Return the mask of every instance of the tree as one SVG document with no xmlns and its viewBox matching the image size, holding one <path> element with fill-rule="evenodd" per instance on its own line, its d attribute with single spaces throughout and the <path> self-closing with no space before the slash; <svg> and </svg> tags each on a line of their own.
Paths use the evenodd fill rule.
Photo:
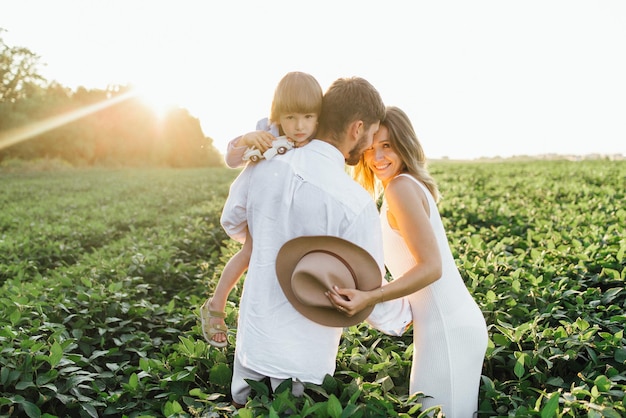
<svg viewBox="0 0 626 418">
<path fill-rule="evenodd" d="M 26 97 L 29 91 L 43 84 L 46 80 L 37 72 L 40 65 L 40 57 L 25 47 L 8 47 L 0 36 L 0 103 L 7 102 L 13 103 L 19 99 Z M 6 31 L 2 28 L 0 28 L 0 35 Z"/>
<path fill-rule="evenodd" d="M 173 110 L 162 120 L 144 104 L 135 98 L 128 86 L 113 86 L 104 90 L 89 90 L 81 86 L 74 92 L 56 82 L 50 83 L 37 72 L 40 58 L 25 47 L 8 47 L 0 37 L 0 161 L 6 158 L 28 159 L 47 158 L 58 158 L 75 165 L 156 166 L 186 167 L 209 166 L 222 166 L 222 158 L 210 138 L 206 138 L 202 132 L 199 121 L 182 108 Z M 0 35 L 5 31 L 0 27 Z"/>
</svg>

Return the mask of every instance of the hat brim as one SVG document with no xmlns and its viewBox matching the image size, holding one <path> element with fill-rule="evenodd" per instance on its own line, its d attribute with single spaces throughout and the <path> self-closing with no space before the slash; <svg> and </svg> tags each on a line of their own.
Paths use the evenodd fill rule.
<svg viewBox="0 0 626 418">
<path fill-rule="evenodd" d="M 284 244 L 279 251 L 276 261 L 276 274 L 281 287 L 286 297 L 296 310 L 309 319 L 320 324 L 333 327 L 345 327 L 355 325 L 366 319 L 372 311 L 374 307 L 369 307 L 350 317 L 333 308 L 326 308 L 307 305 L 302 303 L 295 294 L 291 285 L 291 279 L 295 268 L 301 258 L 311 251 L 320 250 L 337 254 L 347 262 L 354 272 L 357 280 L 356 289 L 367 291 L 381 287 L 381 271 L 376 261 L 366 250 L 344 239 L 332 236 L 303 236 L 291 240 Z"/>
</svg>

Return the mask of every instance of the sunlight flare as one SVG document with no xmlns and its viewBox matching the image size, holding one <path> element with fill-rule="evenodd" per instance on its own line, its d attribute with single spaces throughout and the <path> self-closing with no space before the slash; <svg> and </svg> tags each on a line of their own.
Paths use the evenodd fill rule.
<svg viewBox="0 0 626 418">
<path fill-rule="evenodd" d="M 0 132 L 0 150 L 7 148 L 11 146 L 72 122 L 83 117 L 99 111 L 126 100 L 134 96 L 135 92 L 130 92 L 121 94 L 101 102 L 97 103 L 57 116 L 52 117 L 17 128 L 11 129 L 5 132 Z"/>
<path fill-rule="evenodd" d="M 133 84 L 132 89 L 135 93 L 137 99 L 154 112 L 158 119 L 161 119 L 165 116 L 172 110 L 180 106 L 177 92 L 173 88 L 164 86 L 163 83 L 152 83 L 144 81 L 143 83 Z"/>
</svg>

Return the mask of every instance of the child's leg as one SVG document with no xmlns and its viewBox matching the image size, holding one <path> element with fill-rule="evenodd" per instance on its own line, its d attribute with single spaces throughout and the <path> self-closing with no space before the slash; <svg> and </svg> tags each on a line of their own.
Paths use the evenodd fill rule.
<svg viewBox="0 0 626 418">
<path fill-rule="evenodd" d="M 248 232 L 246 240 L 243 246 L 226 264 L 216 287 L 213 296 L 205 302 L 210 310 L 220 312 L 225 311 L 226 302 L 229 294 L 248 267 L 252 248 L 252 240 Z M 221 344 L 227 340 L 225 333 L 219 332 L 210 337 L 205 334 L 205 339 L 214 341 Z M 225 326 L 224 318 L 218 317 L 211 317 L 209 323 L 212 326 Z"/>
</svg>

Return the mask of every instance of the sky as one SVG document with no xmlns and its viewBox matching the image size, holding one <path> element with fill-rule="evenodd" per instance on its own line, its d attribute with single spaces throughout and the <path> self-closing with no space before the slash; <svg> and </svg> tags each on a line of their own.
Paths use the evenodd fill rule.
<svg viewBox="0 0 626 418">
<path fill-rule="evenodd" d="M 314 75 L 325 91 L 336 78 L 358 76 L 367 79 L 377 88 L 386 104 L 401 107 L 409 116 L 429 158 L 466 159 L 548 154 L 583 155 L 594 153 L 626 155 L 626 1 L 620 0 L 437 0 L 315 0 L 236 0 L 224 1 L 200 0 L 0 0 L 0 35 L 8 46 L 24 46 L 41 57 L 41 74 L 68 87 L 105 88 L 109 85 L 137 85 L 154 104 L 175 103 L 199 119 L 205 135 L 212 138 L 217 149 L 224 153 L 228 140 L 255 129 L 257 120 L 268 115 L 276 83 L 289 71 L 303 71 Z"/>
</svg>

